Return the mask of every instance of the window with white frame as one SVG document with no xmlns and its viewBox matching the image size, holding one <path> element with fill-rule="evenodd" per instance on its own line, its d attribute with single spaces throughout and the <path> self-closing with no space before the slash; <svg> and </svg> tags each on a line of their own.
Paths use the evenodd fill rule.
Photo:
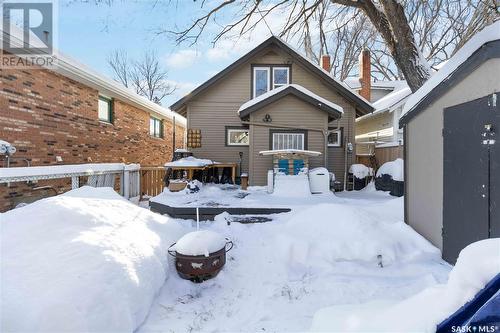
<svg viewBox="0 0 500 333">
<path fill-rule="evenodd" d="M 331 147 L 341 147 L 342 145 L 342 129 L 340 128 L 338 129 L 330 130 L 330 132 L 328 136 L 328 146 Z"/>
<path fill-rule="evenodd" d="M 273 89 L 286 85 L 289 83 L 289 67 L 273 67 Z"/>
<path fill-rule="evenodd" d="M 272 150 L 284 150 L 289 149 L 304 150 L 305 142 L 304 144 L 305 134 L 303 133 L 298 133 L 285 132 L 281 133 L 272 133 Z"/>
<path fill-rule="evenodd" d="M 269 91 L 270 89 L 270 68 L 268 67 L 254 67 L 253 71 L 253 97 L 257 97 Z"/>
<path fill-rule="evenodd" d="M 249 130 L 246 128 L 226 128 L 226 139 L 227 145 L 232 146 L 248 146 L 249 144 Z"/>
<path fill-rule="evenodd" d="M 163 127 L 162 120 L 159 119 L 154 117 L 150 117 L 150 135 L 153 137 L 159 138 L 163 138 Z"/>
<path fill-rule="evenodd" d="M 112 123 L 112 99 L 103 96 L 99 96 L 98 101 L 98 116 L 99 120 L 110 123 Z"/>
<path fill-rule="evenodd" d="M 281 87 L 290 83 L 290 67 L 281 65 L 271 65 L 267 66 L 257 66 L 253 67 L 253 83 L 252 81 L 253 88 L 252 92 L 253 94 L 253 98 L 257 97 L 269 91 L 269 90 Z"/>
</svg>

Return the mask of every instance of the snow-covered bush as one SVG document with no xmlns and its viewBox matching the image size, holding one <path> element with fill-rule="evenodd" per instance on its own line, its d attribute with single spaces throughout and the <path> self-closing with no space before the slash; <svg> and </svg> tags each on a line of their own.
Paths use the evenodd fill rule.
<svg viewBox="0 0 500 333">
<path fill-rule="evenodd" d="M 110 188 L 97 188 L 83 187 L 52 198 L 48 198 L 1 215 L 1 331 L 16 331 L 31 332 L 35 331 L 56 332 L 67 331 L 132 332 L 143 322 L 155 297 L 168 275 L 168 261 L 167 248 L 185 232 L 176 222 L 130 203 L 118 195 Z"/>
</svg>

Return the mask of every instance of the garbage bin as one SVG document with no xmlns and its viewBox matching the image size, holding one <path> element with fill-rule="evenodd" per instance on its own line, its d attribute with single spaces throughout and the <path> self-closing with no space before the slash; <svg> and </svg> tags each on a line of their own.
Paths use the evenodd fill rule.
<svg viewBox="0 0 500 333">
<path fill-rule="evenodd" d="M 328 193 L 330 190 L 330 175 L 327 169 L 322 167 L 317 168 L 309 170 L 309 177 L 310 189 L 311 193 L 315 194 Z"/>
</svg>

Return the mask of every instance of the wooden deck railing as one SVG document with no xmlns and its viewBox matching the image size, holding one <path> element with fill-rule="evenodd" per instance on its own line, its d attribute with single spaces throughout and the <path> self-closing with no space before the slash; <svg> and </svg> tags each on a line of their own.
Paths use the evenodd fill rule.
<svg viewBox="0 0 500 333">
<path fill-rule="evenodd" d="M 155 196 L 159 194 L 163 191 L 164 185 L 164 179 L 166 172 L 165 167 L 141 167 L 140 172 L 141 182 L 140 180 L 141 188 L 141 198 L 144 196 Z"/>
</svg>

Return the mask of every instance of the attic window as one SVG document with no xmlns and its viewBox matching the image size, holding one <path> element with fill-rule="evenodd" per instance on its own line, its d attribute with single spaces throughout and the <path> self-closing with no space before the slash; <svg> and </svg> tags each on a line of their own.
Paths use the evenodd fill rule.
<svg viewBox="0 0 500 333">
<path fill-rule="evenodd" d="M 267 92 L 272 89 L 278 88 L 285 85 L 290 83 L 290 66 L 284 65 L 259 65 L 253 67 L 252 72 L 253 81 L 252 84 L 252 98 L 257 97 Z"/>
</svg>

